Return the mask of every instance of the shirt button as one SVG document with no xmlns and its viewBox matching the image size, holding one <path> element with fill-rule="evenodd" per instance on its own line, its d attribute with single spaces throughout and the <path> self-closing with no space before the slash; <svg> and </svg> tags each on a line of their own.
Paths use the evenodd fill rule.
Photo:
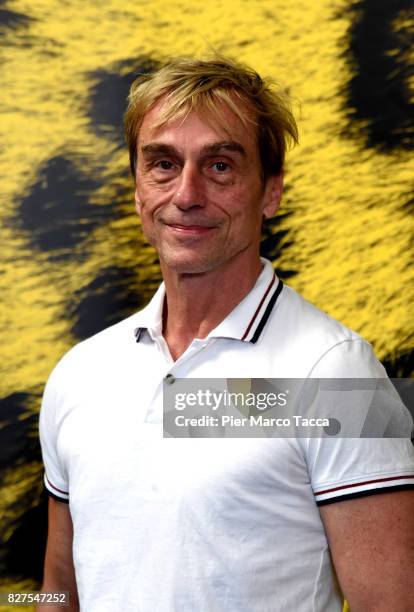
<svg viewBox="0 0 414 612">
<path fill-rule="evenodd" d="M 170 373 L 168 373 L 165 377 L 165 379 L 166 383 L 172 385 L 175 381 L 175 377 Z"/>
</svg>

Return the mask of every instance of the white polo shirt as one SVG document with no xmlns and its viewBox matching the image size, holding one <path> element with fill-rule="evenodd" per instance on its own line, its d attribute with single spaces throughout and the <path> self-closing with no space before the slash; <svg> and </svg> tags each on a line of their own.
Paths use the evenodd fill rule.
<svg viewBox="0 0 414 612">
<path fill-rule="evenodd" d="M 47 490 L 61 501 L 69 501 L 74 528 L 73 556 L 82 612 L 112 612 L 120 610 L 148 612 L 276 612 L 341 611 L 343 601 L 335 579 L 318 505 L 358 495 L 414 487 L 414 454 L 409 439 L 320 439 L 316 438 L 240 439 L 162 439 L 162 389 L 165 376 L 173 385 L 175 378 L 385 377 L 385 373 L 366 341 L 305 301 L 297 293 L 276 278 L 271 263 L 263 260 L 263 270 L 253 289 L 205 339 L 195 339 L 175 363 L 162 336 L 163 285 L 145 309 L 71 349 L 52 371 L 45 392 L 39 421 Z"/>
</svg>

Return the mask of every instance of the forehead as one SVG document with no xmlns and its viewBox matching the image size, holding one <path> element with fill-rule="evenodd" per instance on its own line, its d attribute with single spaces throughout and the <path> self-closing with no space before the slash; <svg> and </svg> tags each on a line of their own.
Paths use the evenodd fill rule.
<svg viewBox="0 0 414 612">
<path fill-rule="evenodd" d="M 237 100 L 239 110 L 245 120 L 239 117 L 229 106 L 226 102 L 219 100 L 214 104 L 214 110 L 201 106 L 193 110 L 185 109 L 178 115 L 164 119 L 168 109 L 168 99 L 162 98 L 145 114 L 138 135 L 138 147 L 150 140 L 162 138 L 171 138 L 183 136 L 188 133 L 194 141 L 204 139 L 217 140 L 230 140 L 238 142 L 244 146 L 257 148 L 257 127 L 254 121 L 254 114 L 251 108 L 243 101 Z"/>
</svg>

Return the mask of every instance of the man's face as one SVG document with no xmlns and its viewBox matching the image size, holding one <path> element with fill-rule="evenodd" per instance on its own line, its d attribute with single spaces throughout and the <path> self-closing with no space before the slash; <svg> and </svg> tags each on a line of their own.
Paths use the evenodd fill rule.
<svg viewBox="0 0 414 612">
<path fill-rule="evenodd" d="M 263 182 L 255 125 L 250 123 L 246 127 L 224 102 L 218 107 L 226 129 L 217 126 L 197 112 L 192 112 L 183 119 L 174 120 L 159 128 L 154 127 L 163 104 L 162 100 L 145 115 L 139 133 L 136 184 L 136 205 L 146 237 L 158 252 L 162 266 L 180 273 L 205 273 L 231 262 L 238 264 L 241 273 L 247 262 L 258 259 L 262 218 L 274 215 L 280 200 L 282 187 L 282 176 L 273 177 Z"/>
</svg>

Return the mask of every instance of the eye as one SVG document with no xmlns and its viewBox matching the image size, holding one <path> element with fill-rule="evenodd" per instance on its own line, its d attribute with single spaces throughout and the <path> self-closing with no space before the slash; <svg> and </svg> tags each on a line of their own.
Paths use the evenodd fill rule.
<svg viewBox="0 0 414 612">
<path fill-rule="evenodd" d="M 167 160 L 160 160 L 154 165 L 158 168 L 162 170 L 171 170 L 173 166 L 172 162 L 171 162 Z"/>
<path fill-rule="evenodd" d="M 215 163 L 214 162 L 213 167 L 220 173 L 222 173 L 228 170 L 229 166 L 226 162 L 222 161 L 219 161 Z"/>
</svg>

